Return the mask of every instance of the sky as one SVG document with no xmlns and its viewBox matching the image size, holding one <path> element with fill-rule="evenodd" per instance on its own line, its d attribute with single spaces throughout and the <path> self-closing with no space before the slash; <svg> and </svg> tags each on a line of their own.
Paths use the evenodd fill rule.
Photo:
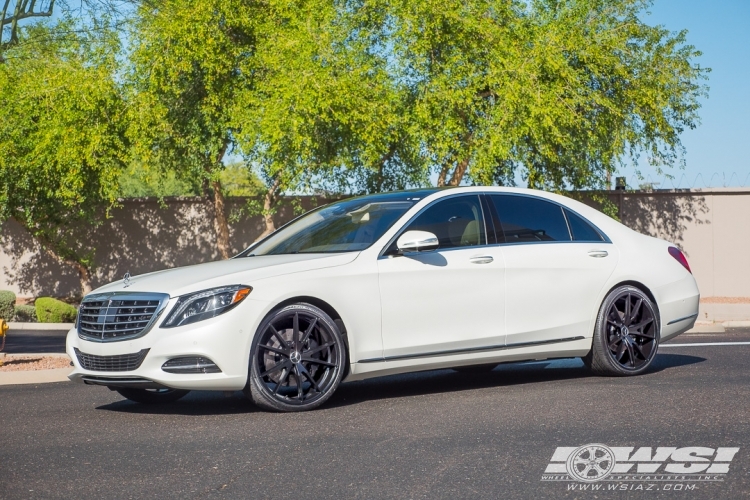
<svg viewBox="0 0 750 500">
<path fill-rule="evenodd" d="M 665 179 L 647 168 L 641 168 L 646 182 L 656 182 L 656 188 L 689 188 L 750 186 L 750 42 L 750 0 L 655 0 L 648 15 L 641 17 L 647 24 L 664 26 L 671 31 L 688 30 L 687 41 L 703 53 L 698 60 L 701 65 L 712 69 L 708 76 L 709 98 L 702 100 L 701 123 L 696 129 L 685 131 L 680 138 L 687 150 L 685 170 L 671 169 L 674 180 Z M 640 183 L 635 175 L 635 168 L 631 167 L 623 171 L 630 186 L 635 187 Z"/>
</svg>

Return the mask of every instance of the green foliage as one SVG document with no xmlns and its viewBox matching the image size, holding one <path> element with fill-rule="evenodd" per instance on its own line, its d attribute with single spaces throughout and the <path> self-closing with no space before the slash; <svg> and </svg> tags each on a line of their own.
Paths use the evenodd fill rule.
<svg viewBox="0 0 750 500">
<path fill-rule="evenodd" d="M 0 318 L 10 321 L 14 318 L 15 314 L 14 305 L 15 307 L 16 296 L 13 292 L 9 291 L 0 291 Z"/>
<path fill-rule="evenodd" d="M 74 307 L 59 300 L 48 297 L 42 297 L 35 300 L 35 307 L 37 319 L 41 323 L 70 323 L 75 321 L 77 314 L 77 309 Z"/>
<path fill-rule="evenodd" d="M 262 195 L 266 190 L 265 186 L 255 173 L 251 170 L 242 162 L 234 162 L 227 165 L 220 173 L 221 185 L 226 196 L 235 197 L 256 197 Z"/>
<path fill-rule="evenodd" d="M 24 322 L 37 322 L 37 317 L 36 310 L 35 306 L 25 305 L 16 305 L 15 308 L 15 321 Z"/>
<path fill-rule="evenodd" d="M 5 63 L 0 64 L 0 221 L 13 217 L 49 251 L 78 268 L 83 280 L 92 264 L 89 243 L 74 238 L 71 229 L 77 225 L 95 225 L 100 223 L 108 208 L 115 205 L 119 191 L 117 182 L 126 152 L 123 131 L 124 104 L 115 76 L 117 65 L 116 55 L 119 45 L 117 34 L 105 29 L 78 30 L 79 26 L 67 18 L 53 25 L 37 24 L 19 31 L 19 43 L 4 51 Z M 53 29 L 70 33 L 64 38 L 51 36 Z"/>
<path fill-rule="evenodd" d="M 150 169 L 139 163 L 134 163 L 124 170 L 119 177 L 120 196 L 124 198 L 179 196 L 194 196 L 200 193 L 199 187 L 191 184 L 188 180 L 181 177 L 174 170 Z"/>
</svg>

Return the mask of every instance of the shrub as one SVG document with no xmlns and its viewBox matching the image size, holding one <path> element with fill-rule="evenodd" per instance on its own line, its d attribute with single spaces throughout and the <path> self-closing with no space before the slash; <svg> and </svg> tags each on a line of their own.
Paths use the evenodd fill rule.
<svg viewBox="0 0 750 500">
<path fill-rule="evenodd" d="M 15 305 L 16 297 L 14 293 L 10 291 L 0 291 L 0 317 L 8 322 L 13 320 L 15 313 L 14 307 Z"/>
<path fill-rule="evenodd" d="M 56 299 L 47 297 L 42 297 L 35 300 L 35 306 L 37 318 L 40 323 L 65 323 L 74 322 L 77 314 L 77 309 L 74 307 Z"/>
<path fill-rule="evenodd" d="M 15 320 L 21 322 L 37 322 L 37 316 L 35 307 L 30 305 L 19 305 L 15 307 Z"/>
</svg>

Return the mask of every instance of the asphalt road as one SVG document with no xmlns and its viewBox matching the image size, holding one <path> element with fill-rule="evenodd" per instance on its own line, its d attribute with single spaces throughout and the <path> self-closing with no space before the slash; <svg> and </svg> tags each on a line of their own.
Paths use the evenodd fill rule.
<svg viewBox="0 0 750 500">
<path fill-rule="evenodd" d="M 504 365 L 487 375 L 475 376 L 444 370 L 344 384 L 323 409 L 303 414 L 273 414 L 257 411 L 241 394 L 195 393 L 172 405 L 139 406 L 104 388 L 67 383 L 0 387 L 0 498 L 399 498 L 750 498 L 750 345 L 722 345 L 712 346 L 662 347 L 650 374 L 621 379 L 591 377 L 577 360 Z M 580 483 L 541 480 L 556 447 L 575 447 L 589 443 L 601 443 L 613 447 L 740 447 L 723 481 L 599 482 L 602 487 L 623 486 L 627 491 L 580 491 Z M 750 342 L 750 329 L 731 333 L 679 337 L 676 342 Z"/>
</svg>

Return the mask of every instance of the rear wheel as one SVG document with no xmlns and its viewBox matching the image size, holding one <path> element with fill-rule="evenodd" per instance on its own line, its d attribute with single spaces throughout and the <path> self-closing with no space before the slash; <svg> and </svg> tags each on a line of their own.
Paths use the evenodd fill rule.
<svg viewBox="0 0 750 500">
<path fill-rule="evenodd" d="M 119 388 L 114 388 L 118 393 L 124 397 L 134 402 L 147 404 L 166 403 L 170 403 L 180 399 L 189 393 L 189 390 L 168 389 L 170 388 L 158 389 Z"/>
<path fill-rule="evenodd" d="M 346 360 L 346 349 L 340 330 L 332 319 L 322 310 L 309 304 L 300 303 L 288 306 L 272 313 L 259 327 L 251 349 L 248 384 L 245 392 L 257 406 L 268 410 L 288 412 L 310 410 L 323 404 L 335 391 L 343 376 Z"/>
<path fill-rule="evenodd" d="M 659 341 L 659 322 L 653 303 L 641 290 L 632 286 L 621 286 L 612 291 L 603 302 L 598 315 L 591 350 L 583 360 L 598 375 L 617 376 L 637 375 L 646 371 L 651 364 L 657 352 Z"/>
</svg>

